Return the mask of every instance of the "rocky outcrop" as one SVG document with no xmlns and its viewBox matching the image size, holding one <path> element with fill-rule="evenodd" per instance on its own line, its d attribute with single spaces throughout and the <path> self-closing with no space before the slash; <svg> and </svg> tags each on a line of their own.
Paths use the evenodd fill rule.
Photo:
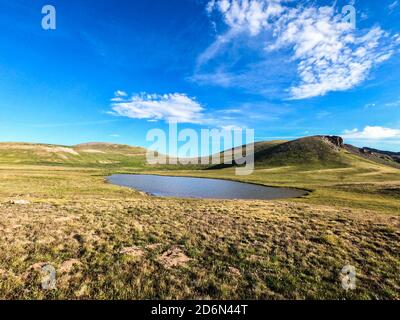
<svg viewBox="0 0 400 320">
<path fill-rule="evenodd" d="M 400 168 L 399 163 L 400 165 L 400 153 L 392 152 L 388 151 L 384 151 L 367 147 L 360 148 L 350 145 L 346 144 L 345 147 L 346 150 L 351 153 L 362 157 L 369 160 L 396 168 Z"/>
<path fill-rule="evenodd" d="M 344 141 L 342 137 L 338 136 L 320 136 L 322 140 L 323 140 L 331 145 L 336 149 L 339 150 L 343 148 L 344 148 Z"/>
</svg>

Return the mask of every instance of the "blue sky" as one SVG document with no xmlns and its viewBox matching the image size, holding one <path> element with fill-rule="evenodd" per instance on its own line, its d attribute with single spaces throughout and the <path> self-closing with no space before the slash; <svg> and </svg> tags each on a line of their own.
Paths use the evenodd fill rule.
<svg viewBox="0 0 400 320">
<path fill-rule="evenodd" d="M 70 145 L 91 141 L 101 141 L 147 146 L 146 133 L 153 128 L 167 128 L 168 121 L 179 121 L 179 128 L 254 128 L 257 140 L 288 139 L 317 134 L 343 135 L 348 143 L 400 151 L 400 1 L 390 0 L 287 1 L 283 0 L 163 0 L 141 1 L 71 0 L 67 1 L 53 0 L 42 1 L 0 0 L 0 141 L 40 142 Z M 43 30 L 41 8 L 48 3 L 57 9 L 57 30 Z M 343 19 L 342 8 L 350 3 L 356 10 L 356 27 Z"/>
</svg>

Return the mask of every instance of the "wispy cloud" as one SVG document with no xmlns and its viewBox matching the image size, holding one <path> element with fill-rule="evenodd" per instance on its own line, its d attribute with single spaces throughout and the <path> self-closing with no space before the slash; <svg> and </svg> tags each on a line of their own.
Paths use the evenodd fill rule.
<svg viewBox="0 0 400 320">
<path fill-rule="evenodd" d="M 124 100 L 128 95 L 125 91 L 117 90 L 114 94 L 114 98 L 111 99 L 112 102 L 123 102 Z"/>
<path fill-rule="evenodd" d="M 399 2 L 397 0 L 393 2 L 389 5 L 388 9 L 389 8 L 390 13 L 391 13 L 399 6 Z"/>
<path fill-rule="evenodd" d="M 400 99 L 396 100 L 393 101 L 389 102 L 388 102 L 383 105 L 386 107 L 393 108 L 400 107 Z"/>
<path fill-rule="evenodd" d="M 272 73 L 271 68 L 262 68 L 264 61 L 269 61 L 275 51 L 286 56 L 287 61 L 297 65 L 297 73 L 292 75 L 292 83 L 286 87 L 282 87 L 282 83 L 276 83 L 280 90 L 288 92 L 291 99 L 304 99 L 323 95 L 333 91 L 344 91 L 355 87 L 367 79 L 373 67 L 389 59 L 394 54 L 394 45 L 399 42 L 378 26 L 363 30 L 355 30 L 349 22 L 343 20 L 343 15 L 338 13 L 334 7 L 327 6 L 319 7 L 312 5 L 304 5 L 292 6 L 291 1 L 279 0 L 211 0 L 206 7 L 211 18 L 220 18 L 227 28 L 198 58 L 198 67 L 192 80 L 202 83 L 209 82 L 215 85 L 226 86 L 238 86 L 242 83 L 251 82 L 255 87 L 259 87 L 258 82 L 264 83 L 264 78 Z M 256 73 L 252 67 L 238 72 L 234 69 L 221 71 L 221 67 L 217 66 L 214 71 L 205 73 L 200 71 L 201 67 L 211 62 L 216 56 L 225 54 L 229 48 L 228 43 L 235 42 L 237 46 L 246 45 L 242 37 L 253 38 L 264 44 L 257 49 L 261 60 Z"/>
<path fill-rule="evenodd" d="M 233 41 L 237 37 L 244 34 L 251 36 L 257 36 L 264 30 L 269 27 L 270 21 L 280 15 L 284 11 L 284 7 L 280 4 L 283 0 L 212 0 L 207 3 L 206 9 L 210 17 L 213 18 L 213 14 L 219 15 L 228 27 L 228 30 L 222 34 L 218 35 L 216 39 L 198 58 L 198 67 L 206 63 L 222 51 L 226 45 Z"/>
<path fill-rule="evenodd" d="M 128 95 L 125 91 L 119 90 L 118 90 L 113 94 L 117 97 L 127 97 Z"/>
<path fill-rule="evenodd" d="M 319 119 L 325 119 L 323 118 L 331 117 L 332 115 L 332 113 L 327 111 L 320 111 L 322 112 L 318 112 L 316 115 L 316 118 Z"/>
<path fill-rule="evenodd" d="M 345 130 L 343 136 L 343 137 L 348 139 L 363 140 L 379 140 L 396 139 L 400 139 L 400 129 L 395 129 L 378 126 L 367 126 L 362 130 L 357 129 L 349 130 Z"/>
<path fill-rule="evenodd" d="M 219 11 L 222 15 L 225 23 L 229 26 L 230 30 L 234 30 L 238 32 L 247 32 L 252 35 L 257 35 L 264 29 L 269 27 L 270 19 L 279 15 L 282 14 L 285 9 L 280 3 L 289 1 L 285 0 L 241 0 L 211 0 L 207 6 L 207 10 L 210 15 L 214 11 Z"/>
<path fill-rule="evenodd" d="M 160 121 L 197 124 L 208 127 L 215 127 L 224 129 L 243 128 L 251 127 L 260 121 L 267 122 L 272 122 L 291 111 L 286 105 L 282 104 L 278 106 L 259 102 L 249 104 L 249 103 L 240 104 L 232 107 L 207 109 L 203 106 L 194 98 L 182 93 L 164 94 L 148 94 L 146 93 L 136 94 L 130 97 L 122 95 L 117 91 L 111 101 L 111 110 L 109 114 L 135 119 L 142 119 L 151 122 L 156 122 Z M 114 98 L 120 98 L 117 102 Z"/>
<path fill-rule="evenodd" d="M 274 59 L 261 61 L 256 63 L 250 63 L 240 70 L 228 71 L 224 67 L 208 72 L 196 72 L 193 76 L 186 78 L 190 81 L 203 86 L 214 86 L 226 88 L 236 88 L 243 89 L 244 91 L 265 96 L 271 96 L 285 98 L 286 94 L 282 89 L 290 86 L 291 71 L 295 70 L 295 66 L 289 66 L 291 61 L 285 61 L 285 57 L 274 57 Z"/>
<path fill-rule="evenodd" d="M 379 43 L 387 34 L 379 27 L 375 27 L 361 36 L 357 36 L 349 23 L 343 21 L 341 15 L 336 15 L 332 7 L 323 7 L 321 8 L 292 9 L 291 13 L 281 18 L 278 23 L 280 31 L 275 44 L 271 45 L 268 49 L 275 50 L 287 46 L 292 46 L 294 53 L 294 59 L 298 59 L 298 71 L 299 79 L 298 83 L 290 88 L 292 99 L 301 99 L 324 95 L 331 91 L 342 91 L 351 89 L 365 80 L 373 66 L 390 58 L 393 53 Z"/>
<path fill-rule="evenodd" d="M 400 107 L 400 99 L 398 98 L 396 99 L 387 101 L 373 102 L 365 104 L 364 107 L 366 109 L 374 108 L 375 109 L 387 109 L 391 108 L 391 109 Z"/>
<path fill-rule="evenodd" d="M 146 119 L 149 121 L 153 121 L 164 120 L 168 122 L 189 123 L 202 123 L 204 119 L 203 108 L 195 99 L 190 97 L 185 94 L 178 93 L 166 94 L 162 95 L 158 94 L 150 94 L 144 93 L 131 96 L 133 97 L 128 98 L 125 92 L 117 91 L 114 98 L 111 100 L 113 113 L 117 115 L 135 119 Z M 114 100 L 118 97 L 118 101 Z"/>
</svg>

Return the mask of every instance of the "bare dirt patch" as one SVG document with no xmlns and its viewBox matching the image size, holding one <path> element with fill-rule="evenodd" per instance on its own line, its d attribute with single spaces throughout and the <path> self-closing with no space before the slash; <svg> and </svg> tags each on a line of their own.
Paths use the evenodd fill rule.
<svg viewBox="0 0 400 320">
<path fill-rule="evenodd" d="M 3 278 L 7 277 L 8 273 L 6 270 L 2 269 L 0 269 L 0 279 Z"/>
<path fill-rule="evenodd" d="M 100 150 L 92 149 L 83 149 L 85 150 L 81 150 L 81 152 L 88 153 L 103 154 L 105 154 L 105 152 Z"/>
<path fill-rule="evenodd" d="M 61 147 L 43 147 L 44 151 L 54 153 L 68 153 L 74 155 L 79 155 L 79 153 L 75 151 L 75 150 L 71 148 Z"/>
<path fill-rule="evenodd" d="M 83 264 L 77 259 L 69 259 L 71 260 L 64 261 L 61 265 L 59 269 L 59 272 L 62 273 L 70 273 L 73 269 L 76 265 L 76 267 L 79 267 Z"/>
<path fill-rule="evenodd" d="M 43 267 L 47 265 L 49 263 L 43 262 L 40 262 L 36 263 L 32 265 L 27 269 L 30 271 L 36 271 L 36 272 L 40 271 Z"/>
<path fill-rule="evenodd" d="M 234 267 L 229 267 L 228 270 L 231 275 L 235 277 L 241 277 L 241 273 L 240 270 Z"/>
<path fill-rule="evenodd" d="M 180 247 L 176 246 L 168 250 L 160 256 L 157 260 L 160 263 L 165 267 L 168 268 L 178 267 L 185 266 L 190 260 L 190 259 L 183 251 Z"/>
<path fill-rule="evenodd" d="M 131 257 L 138 258 L 142 257 L 145 253 L 143 249 L 141 247 L 135 246 L 131 246 L 133 247 L 126 247 L 120 250 L 120 253 L 126 255 L 130 256 Z"/>
<path fill-rule="evenodd" d="M 149 250 L 155 250 L 161 247 L 163 245 L 159 243 L 155 243 L 157 244 L 150 244 L 145 246 L 146 249 Z"/>
</svg>

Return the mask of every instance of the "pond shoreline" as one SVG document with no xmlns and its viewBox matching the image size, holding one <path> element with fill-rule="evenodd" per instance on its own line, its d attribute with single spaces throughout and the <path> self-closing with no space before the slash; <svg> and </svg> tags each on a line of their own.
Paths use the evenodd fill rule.
<svg viewBox="0 0 400 320">
<path fill-rule="evenodd" d="M 155 197 L 172 198 L 189 199 L 224 200 L 271 200 L 294 199 L 305 198 L 314 190 L 308 190 L 303 188 L 282 186 L 270 186 L 258 183 L 237 180 L 227 178 L 211 177 L 187 176 L 166 174 L 154 173 L 119 173 L 111 174 L 105 178 L 105 182 L 122 187 L 125 187 L 142 192 L 147 195 Z M 149 179 L 157 177 L 174 180 L 182 179 L 182 183 L 193 182 L 198 184 L 202 182 L 212 184 L 218 183 L 220 189 L 223 182 L 226 182 L 228 187 L 242 188 L 242 190 L 233 190 L 232 192 L 237 194 L 234 196 L 230 195 L 228 190 L 216 190 L 216 192 L 228 193 L 227 195 L 220 197 L 207 195 L 210 192 L 207 188 L 206 195 L 199 196 L 197 188 L 193 193 L 196 195 L 188 195 L 186 189 L 182 192 L 185 194 L 168 194 L 172 190 L 164 191 L 158 191 L 158 194 L 144 189 L 145 187 L 132 184 L 137 181 L 127 182 L 126 179 L 134 177 Z M 125 181 L 112 181 L 112 178 L 125 180 Z M 279 192 L 290 193 L 286 195 L 279 195 Z M 174 187 L 182 188 L 181 183 Z M 254 189 L 246 191 L 246 188 Z M 298 194 L 294 194 L 297 190 Z M 161 193 L 168 193 L 166 194 L 159 194 Z"/>
</svg>

